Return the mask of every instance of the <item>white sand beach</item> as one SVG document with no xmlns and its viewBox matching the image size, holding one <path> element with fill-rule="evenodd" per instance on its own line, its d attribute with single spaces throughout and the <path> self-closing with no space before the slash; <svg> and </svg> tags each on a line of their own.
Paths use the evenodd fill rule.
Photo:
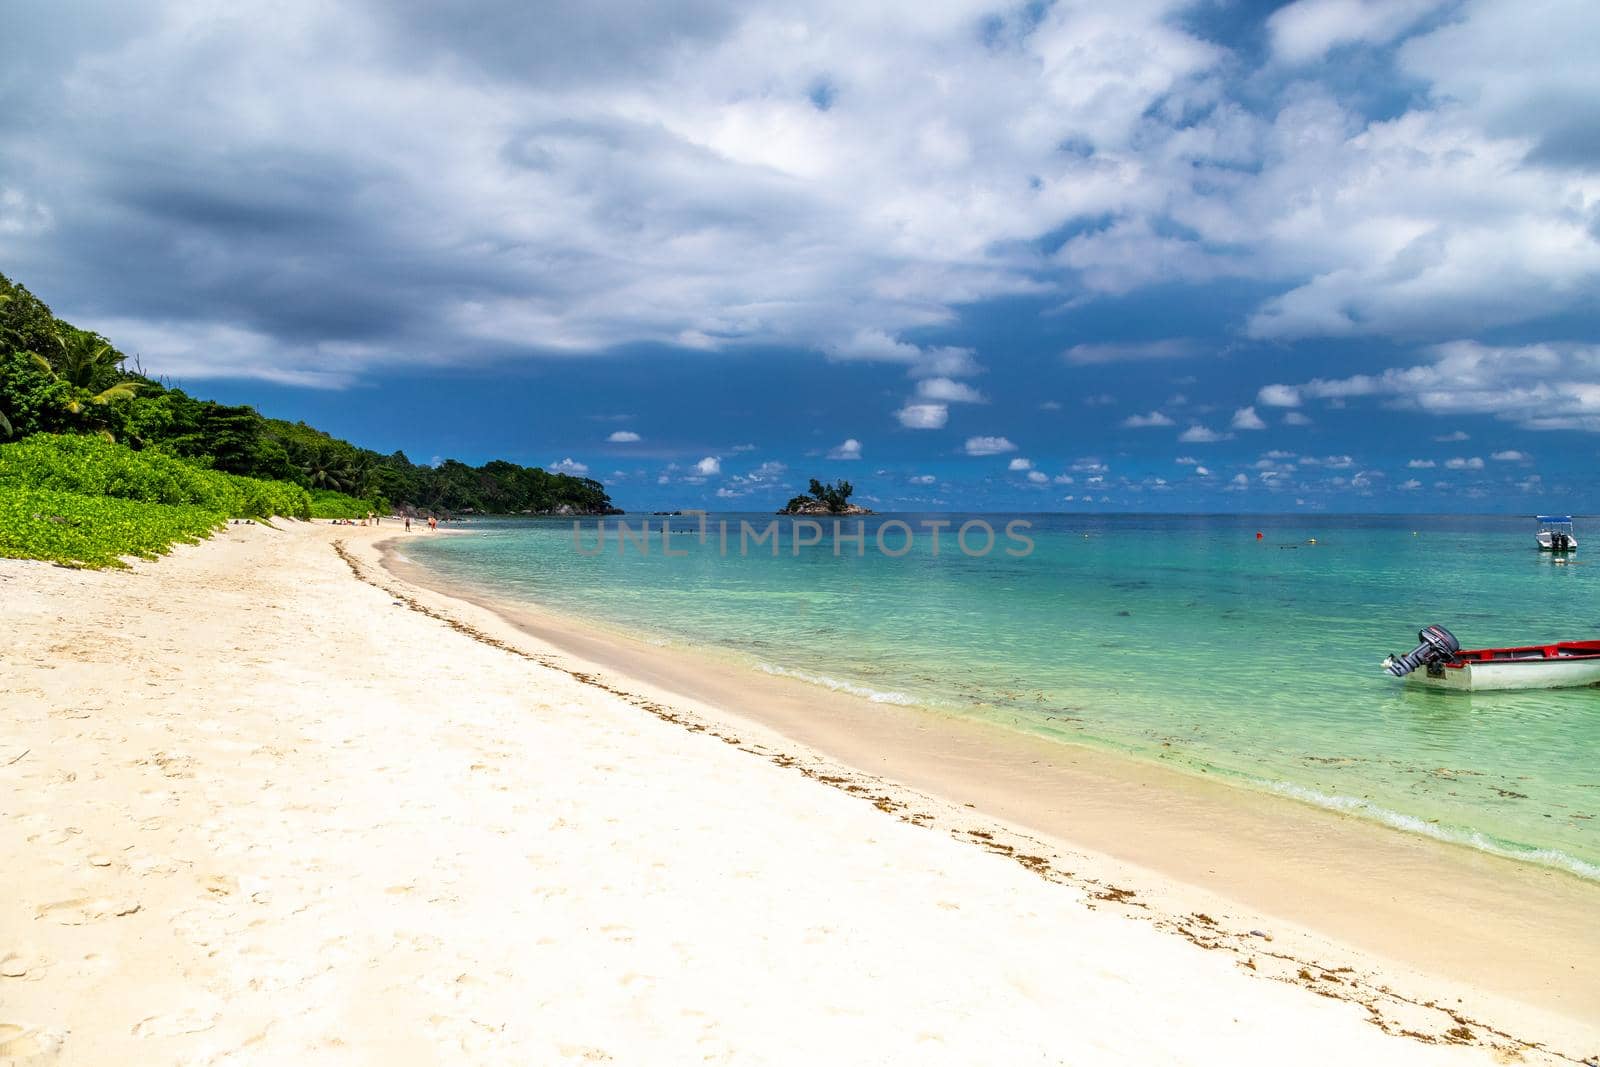
<svg viewBox="0 0 1600 1067">
<path fill-rule="evenodd" d="M 417 588 L 382 570 L 375 544 L 396 530 L 286 523 L 281 530 L 245 525 L 126 572 L 86 572 L 0 559 L 0 692 L 6 723 L 0 749 L 0 1064 L 545 1064 L 1568 1063 L 1600 1051 L 1600 1020 L 1583 1017 L 1585 1001 L 1519 999 L 1425 973 L 1070 842 L 1020 831 L 1013 820 L 839 766 L 792 736 L 597 673 L 474 605 Z"/>
</svg>

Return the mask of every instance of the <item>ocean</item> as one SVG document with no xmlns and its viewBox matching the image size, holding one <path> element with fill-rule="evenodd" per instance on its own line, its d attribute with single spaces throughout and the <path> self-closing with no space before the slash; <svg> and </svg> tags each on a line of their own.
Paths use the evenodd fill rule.
<svg viewBox="0 0 1600 1067">
<path fill-rule="evenodd" d="M 1600 563 L 1558 565 L 1535 549 L 1532 519 L 1471 516 L 888 515 L 841 520 L 844 533 L 865 522 L 863 543 L 833 541 L 832 519 L 820 521 L 820 543 L 795 548 L 793 519 L 779 520 L 779 550 L 740 537 L 741 520 L 760 533 L 772 515 L 711 515 L 704 545 L 694 516 L 652 518 L 649 538 L 637 535 L 645 516 L 627 516 L 635 535 L 619 552 L 615 518 L 606 520 L 605 549 L 597 553 L 597 520 L 511 519 L 476 519 L 470 537 L 411 536 L 401 551 L 446 580 L 665 643 L 712 648 L 749 666 L 884 702 L 980 717 L 1063 741 L 1106 748 L 1472 847 L 1600 880 L 1600 689 L 1458 694 L 1409 688 L 1380 669 L 1384 654 L 1413 648 L 1420 626 L 1440 622 L 1469 647 L 1600 637 Z M 974 525 L 961 548 L 955 532 L 970 521 L 993 528 L 993 543 Z"/>
</svg>

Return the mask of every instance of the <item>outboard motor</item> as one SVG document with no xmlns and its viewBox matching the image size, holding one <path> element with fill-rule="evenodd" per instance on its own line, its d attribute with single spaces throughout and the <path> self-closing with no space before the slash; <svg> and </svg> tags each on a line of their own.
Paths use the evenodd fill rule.
<svg viewBox="0 0 1600 1067">
<path fill-rule="evenodd" d="M 1418 636 L 1421 644 L 1410 652 L 1400 655 L 1390 655 L 1384 662 L 1385 667 L 1394 677 L 1403 677 L 1423 666 L 1441 665 L 1451 660 L 1461 647 L 1457 639 L 1443 626 L 1431 625 L 1420 630 Z"/>
</svg>

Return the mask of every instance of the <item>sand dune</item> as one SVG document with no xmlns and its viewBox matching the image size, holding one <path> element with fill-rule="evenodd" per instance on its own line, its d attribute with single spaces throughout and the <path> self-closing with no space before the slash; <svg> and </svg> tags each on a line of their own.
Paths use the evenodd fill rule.
<svg viewBox="0 0 1600 1067">
<path fill-rule="evenodd" d="M 0 741 L 0 1063 L 108 1064 L 525 1063 L 1483 1063 L 1544 1058 L 1519 1040 L 1438 1012 L 1309 993 L 1271 952 L 1203 947 L 1119 906 L 1112 887 L 1044 876 L 974 814 L 961 827 L 932 799 L 918 812 L 814 781 L 770 737 L 732 733 L 586 685 L 538 652 L 513 655 L 357 579 L 331 543 L 341 538 L 364 552 L 384 531 L 292 524 L 280 531 L 245 526 L 126 573 L 92 573 L 0 560 L 5 629 L 0 678 L 7 727 Z"/>
</svg>

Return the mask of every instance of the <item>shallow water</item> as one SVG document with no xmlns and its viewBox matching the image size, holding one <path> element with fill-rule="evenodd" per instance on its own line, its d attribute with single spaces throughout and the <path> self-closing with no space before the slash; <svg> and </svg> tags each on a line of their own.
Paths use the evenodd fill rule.
<svg viewBox="0 0 1600 1067">
<path fill-rule="evenodd" d="M 700 545 L 694 517 L 672 518 L 672 551 L 662 555 L 661 518 L 651 519 L 650 554 L 631 543 L 619 554 L 614 519 L 598 556 L 595 520 L 584 520 L 576 546 L 571 520 L 477 520 L 474 537 L 411 536 L 405 553 L 446 578 L 647 635 L 734 652 L 753 668 L 792 675 L 880 701 L 926 705 L 989 718 L 1039 733 L 1121 750 L 1472 846 L 1600 878 L 1600 690 L 1452 694 L 1413 690 L 1391 678 L 1380 667 L 1383 655 L 1415 645 L 1419 626 L 1433 622 L 1449 627 L 1467 647 L 1600 637 L 1600 570 L 1580 563 L 1560 567 L 1535 550 L 1529 520 L 1479 517 L 913 516 L 867 518 L 865 555 L 846 542 L 837 556 L 826 531 L 821 544 L 793 551 L 788 519 L 778 557 L 765 544 L 740 557 L 738 523 L 742 517 L 759 529 L 772 516 L 714 516 L 708 543 Z M 987 555 L 965 556 L 945 529 L 937 557 L 923 520 L 984 518 L 999 539 Z M 881 522 L 908 522 L 917 535 L 908 553 L 893 559 L 878 552 L 873 535 Z M 1010 557 L 1003 525 L 1015 517 L 1031 522 L 1032 553 Z M 731 522 L 727 555 L 718 546 L 717 519 Z M 899 528 L 886 532 L 885 545 L 897 551 L 905 539 Z"/>
</svg>

